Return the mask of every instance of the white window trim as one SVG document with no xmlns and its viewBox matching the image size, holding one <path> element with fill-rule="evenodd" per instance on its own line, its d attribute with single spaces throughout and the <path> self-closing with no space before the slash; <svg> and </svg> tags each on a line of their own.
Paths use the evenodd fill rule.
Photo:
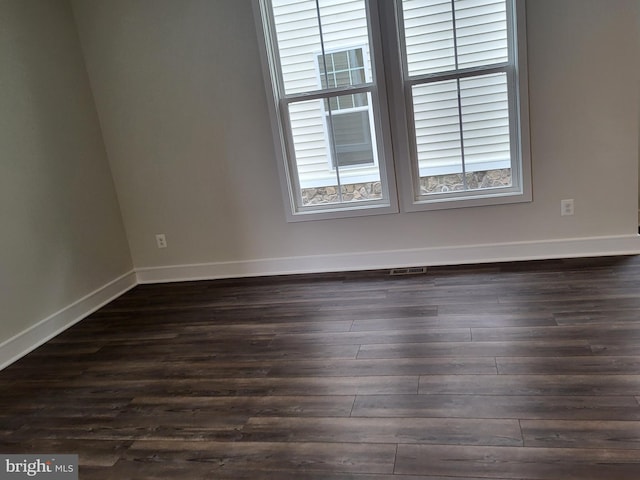
<svg viewBox="0 0 640 480">
<path fill-rule="evenodd" d="M 525 0 L 507 0 L 508 18 L 514 17 L 514 24 L 508 26 L 511 30 L 509 52 L 513 57 L 513 69 L 518 81 L 510 83 L 509 112 L 514 113 L 514 117 L 510 123 L 511 157 L 520 159 L 511 162 L 513 186 L 443 193 L 426 196 L 419 196 L 419 179 L 418 164 L 412 152 L 413 137 L 415 136 L 411 110 L 408 106 L 411 102 L 410 82 L 404 79 L 405 66 L 402 54 L 401 45 L 403 34 L 401 15 L 401 0 L 394 0 L 387 2 L 381 2 L 381 15 L 385 17 L 395 19 L 395 25 L 388 21 L 383 27 L 385 57 L 393 67 L 387 70 L 388 81 L 391 86 L 390 94 L 392 117 L 392 131 L 394 139 L 394 150 L 402 210 L 409 212 L 483 206 L 528 202 L 532 200 L 530 149 L 529 136 L 528 78 L 527 67 Z M 515 16 L 510 15 L 510 8 L 514 8 Z"/>
</svg>

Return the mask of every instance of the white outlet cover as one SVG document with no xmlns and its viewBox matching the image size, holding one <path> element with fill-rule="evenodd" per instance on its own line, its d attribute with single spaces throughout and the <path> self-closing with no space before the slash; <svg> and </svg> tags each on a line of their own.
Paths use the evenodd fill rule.
<svg viewBox="0 0 640 480">
<path fill-rule="evenodd" d="M 572 199 L 563 199 L 565 200 L 561 200 L 561 216 L 569 216 L 574 214 L 574 200 Z"/>
<path fill-rule="evenodd" d="M 160 248 L 166 248 L 167 246 L 166 238 L 165 234 L 156 234 L 156 239 L 157 247 Z"/>
</svg>

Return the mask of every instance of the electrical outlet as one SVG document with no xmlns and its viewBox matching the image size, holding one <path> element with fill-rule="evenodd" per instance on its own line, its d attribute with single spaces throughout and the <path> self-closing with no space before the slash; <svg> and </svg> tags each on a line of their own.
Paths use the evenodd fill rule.
<svg viewBox="0 0 640 480">
<path fill-rule="evenodd" d="M 561 201 L 561 216 L 569 216 L 574 215 L 574 200 L 572 199 L 564 199 L 562 200 Z"/>
<path fill-rule="evenodd" d="M 156 234 L 155 238 L 156 238 L 157 247 L 160 248 L 167 248 L 167 243 L 165 234 Z"/>
</svg>

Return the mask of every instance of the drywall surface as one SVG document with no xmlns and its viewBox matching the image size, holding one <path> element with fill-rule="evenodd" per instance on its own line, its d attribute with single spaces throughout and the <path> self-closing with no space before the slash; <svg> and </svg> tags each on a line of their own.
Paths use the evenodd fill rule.
<svg viewBox="0 0 640 480">
<path fill-rule="evenodd" d="M 247 0 L 137 0 L 78 0 L 72 2 L 136 268 L 354 254 L 361 252 L 401 252 L 416 249 L 443 249 L 443 262 L 456 263 L 455 250 L 450 247 L 526 242 L 548 242 L 551 257 L 555 240 L 619 237 L 635 235 L 638 197 L 638 4 L 633 0 L 536 0 L 527 2 L 530 118 L 534 202 L 529 203 L 287 224 L 276 168 L 251 2 Z M 575 216 L 560 217 L 560 200 L 575 199 Z M 154 234 L 165 233 L 169 248 L 156 249 Z"/>
<path fill-rule="evenodd" d="M 0 171 L 0 344 L 68 306 L 131 270 L 132 265 L 118 204 L 70 6 L 66 0 L 3 0 L 0 4 Z"/>
</svg>

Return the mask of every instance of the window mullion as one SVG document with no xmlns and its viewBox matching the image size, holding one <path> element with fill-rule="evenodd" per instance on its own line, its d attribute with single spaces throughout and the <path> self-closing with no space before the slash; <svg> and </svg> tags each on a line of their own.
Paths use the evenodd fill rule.
<svg viewBox="0 0 640 480">
<path fill-rule="evenodd" d="M 370 86 L 365 86 L 360 88 L 354 89 L 347 88 L 343 89 L 332 89 L 328 91 L 324 90 L 315 92 L 312 94 L 291 94 L 284 97 L 279 102 L 284 106 L 295 103 L 304 101 L 321 99 L 325 99 L 327 100 L 333 97 L 351 94 L 366 93 L 371 93 L 374 89 Z M 366 105 L 358 107 L 350 108 L 348 110 L 367 110 L 370 106 Z"/>
<path fill-rule="evenodd" d="M 464 124 L 463 126 L 462 107 L 461 93 L 460 78 L 456 79 L 457 93 L 457 101 L 458 115 L 459 129 L 460 149 L 463 187 L 465 191 L 468 190 L 468 186 L 466 172 L 465 151 L 464 130 L 463 132 Z"/>
<path fill-rule="evenodd" d="M 328 135 L 330 154 L 335 164 L 337 188 L 337 193 L 340 204 L 343 202 L 342 187 L 341 183 L 337 152 L 335 144 L 335 140 L 332 109 L 330 98 L 325 98 L 324 101 L 327 108 Z M 329 87 L 329 82 L 327 64 L 327 58 L 323 33 L 321 12 L 319 2 L 319 0 L 315 1 L 318 23 L 321 51 L 324 67 L 325 79 L 327 87 Z M 337 79 L 335 73 L 335 65 L 332 57 L 332 74 L 334 77 L 334 82 L 337 87 Z"/>
<path fill-rule="evenodd" d="M 468 186 L 466 174 L 465 152 L 464 143 L 464 129 L 462 114 L 461 90 L 460 83 L 460 76 L 456 74 L 457 102 L 458 114 L 459 132 L 460 148 L 463 190 L 468 191 Z M 451 0 L 452 26 L 453 33 L 454 55 L 455 69 L 457 73 L 459 67 L 458 52 L 457 30 L 456 25 L 456 17 L 455 0 Z"/>
<path fill-rule="evenodd" d="M 455 71 L 457 72 L 459 68 L 458 53 L 457 31 L 456 30 L 455 0 L 450 0 L 451 5 L 452 25 L 453 42 L 454 48 L 454 55 Z"/>
<path fill-rule="evenodd" d="M 411 86 L 425 83 L 436 82 L 451 80 L 489 74 L 507 72 L 513 69 L 513 66 L 507 63 L 497 65 L 489 66 L 474 67 L 457 71 L 449 71 L 432 74 L 419 75 L 408 77 L 405 81 L 406 85 Z"/>
<path fill-rule="evenodd" d="M 351 94 L 366 93 L 373 92 L 373 83 L 368 83 L 355 86 L 346 86 L 326 89 L 322 89 L 309 92 L 295 93 L 281 96 L 281 99 L 289 103 L 300 101 L 312 100 L 331 97 L 332 96 L 341 96 Z"/>
</svg>

